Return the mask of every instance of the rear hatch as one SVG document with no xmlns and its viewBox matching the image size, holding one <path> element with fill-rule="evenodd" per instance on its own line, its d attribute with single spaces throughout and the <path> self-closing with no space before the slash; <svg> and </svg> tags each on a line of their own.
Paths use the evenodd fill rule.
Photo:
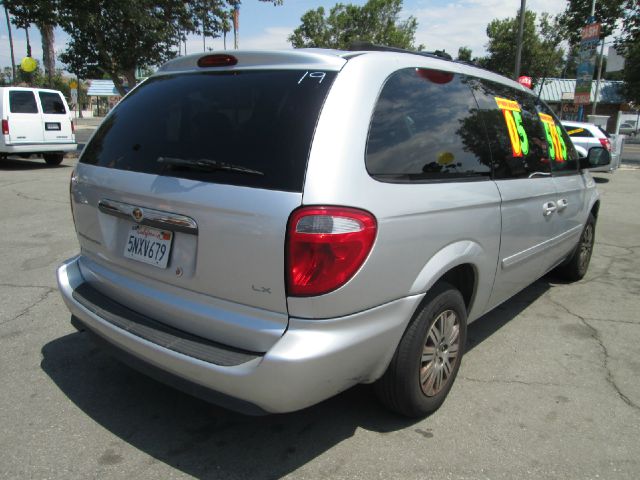
<svg viewBox="0 0 640 480">
<path fill-rule="evenodd" d="M 83 152 L 72 183 L 72 203 L 81 252 L 83 275 L 94 287 L 124 305 L 180 329 L 238 348 L 265 352 L 287 328 L 284 260 L 286 225 L 290 213 L 301 204 L 303 180 L 313 134 L 323 102 L 337 72 L 319 69 L 309 82 L 309 71 L 291 67 L 285 70 L 267 69 L 205 69 L 154 76 L 128 94 L 104 121 Z"/>
<path fill-rule="evenodd" d="M 8 123 L 9 136 L 8 140 L 10 144 L 39 144 L 44 141 L 43 130 L 41 120 L 42 116 L 38 108 L 34 90 L 27 89 L 8 89 L 8 112 L 6 112 Z"/>
</svg>

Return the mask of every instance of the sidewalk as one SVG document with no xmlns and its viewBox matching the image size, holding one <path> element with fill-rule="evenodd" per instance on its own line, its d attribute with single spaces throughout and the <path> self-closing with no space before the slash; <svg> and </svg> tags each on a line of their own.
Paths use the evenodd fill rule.
<svg viewBox="0 0 640 480">
<path fill-rule="evenodd" d="M 103 121 L 104 117 L 91 117 L 87 118 L 78 118 L 74 119 L 76 129 L 96 129 L 102 121 Z"/>
</svg>

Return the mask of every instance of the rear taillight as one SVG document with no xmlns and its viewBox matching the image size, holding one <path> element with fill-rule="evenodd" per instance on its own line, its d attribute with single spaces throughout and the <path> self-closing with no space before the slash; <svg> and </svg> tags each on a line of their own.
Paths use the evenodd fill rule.
<svg viewBox="0 0 640 480">
<path fill-rule="evenodd" d="M 599 140 L 603 148 L 610 152 L 611 150 L 611 145 L 609 139 L 605 138 L 599 138 Z"/>
<path fill-rule="evenodd" d="M 343 207 L 303 207 L 293 212 L 289 220 L 287 232 L 287 294 L 291 296 L 311 296 L 325 294 L 340 287 L 350 280 L 363 263 L 371 251 L 377 231 L 377 223 L 375 217 L 367 211 Z"/>
<path fill-rule="evenodd" d="M 8 121 L 7 119 L 3 119 L 1 123 L 2 123 L 2 134 L 4 135 L 8 135 L 9 133 L 9 126 Z"/>
<path fill-rule="evenodd" d="M 72 134 L 75 134 L 75 126 L 73 120 L 70 121 L 71 129 Z"/>
</svg>

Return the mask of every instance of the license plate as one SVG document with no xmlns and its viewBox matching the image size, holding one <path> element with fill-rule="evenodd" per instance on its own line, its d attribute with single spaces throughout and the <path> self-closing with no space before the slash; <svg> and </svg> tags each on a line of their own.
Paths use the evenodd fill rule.
<svg viewBox="0 0 640 480">
<path fill-rule="evenodd" d="M 61 123 L 45 122 L 45 129 L 48 131 L 57 131 L 61 130 Z"/>
<path fill-rule="evenodd" d="M 166 268 L 170 254 L 171 245 L 173 234 L 172 232 L 140 225 L 133 225 L 130 230 L 124 251 L 124 256 L 128 258 L 142 262 L 161 268 Z"/>
</svg>

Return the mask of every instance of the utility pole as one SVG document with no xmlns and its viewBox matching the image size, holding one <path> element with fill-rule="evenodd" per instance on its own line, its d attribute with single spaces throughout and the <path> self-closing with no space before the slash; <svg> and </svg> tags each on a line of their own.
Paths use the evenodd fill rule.
<svg viewBox="0 0 640 480">
<path fill-rule="evenodd" d="M 594 99 L 592 106 L 592 115 L 596 115 L 596 109 L 598 101 L 598 98 L 600 87 L 602 68 L 603 54 L 605 42 L 605 38 L 602 38 L 602 45 L 601 45 L 599 61 L 596 88 Z M 596 0 L 592 0 L 591 11 L 591 21 L 595 21 L 595 6 Z"/>
<path fill-rule="evenodd" d="M 515 65 L 514 76 L 514 80 L 517 81 L 520 75 L 521 61 L 521 57 L 523 38 L 524 22 L 525 18 L 526 6 L 526 0 L 521 0 L 520 17 L 519 28 L 518 32 L 517 45 Z"/>
<path fill-rule="evenodd" d="M 206 43 L 205 30 L 206 12 L 207 14 L 206 7 L 206 3 L 203 2 L 202 23 L 202 32 L 203 48 L 203 52 L 207 51 L 206 50 Z"/>
<path fill-rule="evenodd" d="M 9 38 L 11 56 L 12 76 L 12 85 L 15 85 L 16 78 L 16 74 L 14 50 L 13 44 L 12 33 L 9 15 L 6 5 L 3 4 L 5 12 Z"/>
<path fill-rule="evenodd" d="M 239 47 L 239 22 L 240 6 L 238 2 L 234 2 L 233 9 L 233 16 L 234 38 L 234 48 L 236 51 Z"/>
<path fill-rule="evenodd" d="M 596 109 L 598 101 L 598 97 L 600 88 L 602 69 L 603 58 L 603 54 L 605 42 L 603 37 L 601 47 L 599 61 L 597 77 L 596 87 L 594 99 L 592 106 L 592 115 L 596 115 Z"/>
</svg>

